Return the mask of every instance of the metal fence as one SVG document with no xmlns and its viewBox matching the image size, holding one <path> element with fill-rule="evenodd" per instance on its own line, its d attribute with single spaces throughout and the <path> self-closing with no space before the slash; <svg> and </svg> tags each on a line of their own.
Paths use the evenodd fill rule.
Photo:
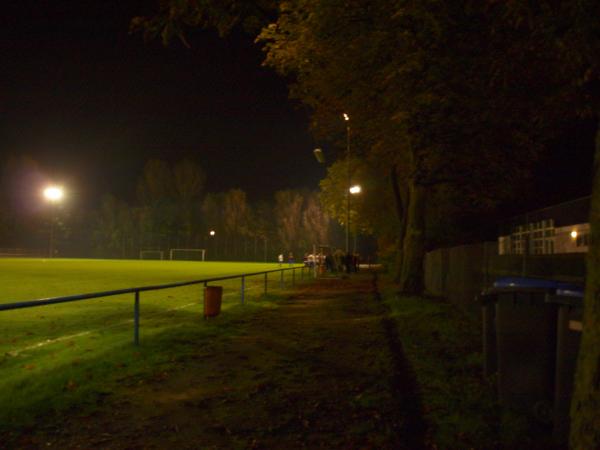
<svg viewBox="0 0 600 450">
<path fill-rule="evenodd" d="M 202 284 L 206 287 L 210 283 L 229 280 L 240 279 L 240 301 L 243 306 L 245 300 L 246 282 L 246 278 L 260 276 L 264 276 L 264 294 L 267 294 L 268 288 L 269 274 L 275 273 L 279 273 L 279 280 L 280 288 L 284 289 L 285 285 L 284 273 L 291 270 L 291 285 L 293 286 L 296 282 L 296 271 L 300 270 L 300 281 L 310 277 L 314 272 L 307 267 L 303 266 L 297 266 L 244 274 L 219 277 L 157 285 L 145 286 L 114 290 L 48 298 L 0 304 L 0 311 L 5 311 L 71 302 L 108 297 L 126 294 L 134 294 L 134 336 L 133 340 L 135 345 L 139 345 L 140 307 L 140 292 L 153 291 L 176 288 L 186 286 Z"/>
</svg>

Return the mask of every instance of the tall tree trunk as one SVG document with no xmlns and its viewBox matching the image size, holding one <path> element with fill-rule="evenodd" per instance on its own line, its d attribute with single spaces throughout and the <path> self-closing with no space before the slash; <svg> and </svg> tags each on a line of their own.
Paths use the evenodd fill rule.
<svg viewBox="0 0 600 450">
<path fill-rule="evenodd" d="M 395 281 L 400 283 L 404 252 L 402 247 L 405 239 L 407 225 L 406 202 L 406 196 L 405 188 L 400 186 L 397 173 L 397 166 L 393 165 L 390 171 L 390 178 L 394 198 L 396 214 L 397 214 L 400 225 L 396 242 L 397 242 L 397 248 L 395 262 Z"/>
<path fill-rule="evenodd" d="M 424 283 L 423 263 L 425 254 L 424 245 L 425 221 L 425 187 L 416 184 L 414 180 L 410 180 L 408 187 L 408 196 L 407 219 L 406 230 L 402 249 L 403 253 L 399 284 L 401 292 L 413 295 L 417 295 L 423 293 Z"/>
<path fill-rule="evenodd" d="M 600 449 L 600 443 L 600 123 L 596 132 L 596 145 L 595 150 L 594 173 L 590 218 L 591 238 L 589 250 L 587 257 L 587 271 L 584 303 L 583 328 L 576 374 L 575 379 L 575 390 L 571 406 L 571 426 L 570 447 L 574 449 Z"/>
</svg>

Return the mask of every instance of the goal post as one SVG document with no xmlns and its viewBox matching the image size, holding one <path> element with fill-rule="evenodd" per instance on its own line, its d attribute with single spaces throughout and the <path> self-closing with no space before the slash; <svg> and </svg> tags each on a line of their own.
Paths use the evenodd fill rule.
<svg viewBox="0 0 600 450">
<path fill-rule="evenodd" d="M 169 259 L 172 260 L 198 261 L 205 261 L 205 257 L 206 249 L 170 249 L 169 255 Z"/>
<path fill-rule="evenodd" d="M 141 250 L 140 253 L 140 259 L 153 260 L 163 260 L 164 258 L 164 252 L 160 250 Z"/>
</svg>

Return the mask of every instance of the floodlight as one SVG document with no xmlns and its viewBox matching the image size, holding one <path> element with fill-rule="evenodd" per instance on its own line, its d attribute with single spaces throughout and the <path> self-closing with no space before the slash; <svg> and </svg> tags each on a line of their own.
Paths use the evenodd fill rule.
<svg viewBox="0 0 600 450">
<path fill-rule="evenodd" d="M 49 201 L 52 202 L 57 202 L 61 200 L 64 196 L 64 191 L 62 187 L 54 186 L 50 186 L 46 188 L 45 188 L 43 192 L 44 197 Z"/>
<path fill-rule="evenodd" d="M 210 230 L 209 235 L 211 236 L 215 236 L 216 232 L 214 230 Z"/>
<path fill-rule="evenodd" d="M 354 185 L 349 188 L 349 192 L 352 194 L 359 194 L 362 190 L 360 185 Z"/>
<path fill-rule="evenodd" d="M 345 121 L 349 121 L 350 119 L 348 114 L 347 113 L 343 113 L 343 116 Z"/>
<path fill-rule="evenodd" d="M 320 148 L 317 148 L 313 150 L 315 157 L 319 163 L 324 164 L 325 162 L 325 156 L 323 152 Z"/>
<path fill-rule="evenodd" d="M 570 234 L 571 238 L 576 239 L 578 235 L 578 232 L 575 230 L 573 230 Z"/>
</svg>

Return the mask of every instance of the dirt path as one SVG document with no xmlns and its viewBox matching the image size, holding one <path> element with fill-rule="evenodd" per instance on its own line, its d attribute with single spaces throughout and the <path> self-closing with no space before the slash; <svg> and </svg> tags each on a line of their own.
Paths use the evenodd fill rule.
<svg viewBox="0 0 600 450">
<path fill-rule="evenodd" d="M 199 349 L 184 361 L 174 361 L 172 369 L 144 380 L 124 380 L 122 390 L 109 397 L 92 416 L 71 415 L 59 425 L 49 426 L 42 432 L 21 438 L 18 448 L 187 449 L 258 448 L 281 449 L 308 448 L 338 448 L 417 449 L 422 447 L 424 429 L 409 369 L 402 360 L 400 347 L 377 299 L 369 275 L 350 279 L 322 279 L 317 284 L 301 288 L 284 300 L 278 308 L 265 310 L 248 319 L 243 333 L 233 338 L 218 340 Z"/>
</svg>

